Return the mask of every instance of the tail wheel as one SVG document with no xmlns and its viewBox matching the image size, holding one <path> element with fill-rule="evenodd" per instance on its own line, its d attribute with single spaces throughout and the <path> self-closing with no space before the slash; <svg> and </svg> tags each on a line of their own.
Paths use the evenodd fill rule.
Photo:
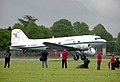
<svg viewBox="0 0 120 82">
<path fill-rule="evenodd" d="M 86 58 L 86 56 L 85 55 L 81 55 L 81 60 L 85 60 Z"/>
<path fill-rule="evenodd" d="M 74 55 L 73 58 L 76 62 L 79 58 L 79 55 Z"/>
<path fill-rule="evenodd" d="M 26 49 L 22 49 L 23 53 L 25 53 L 29 51 Z"/>
</svg>

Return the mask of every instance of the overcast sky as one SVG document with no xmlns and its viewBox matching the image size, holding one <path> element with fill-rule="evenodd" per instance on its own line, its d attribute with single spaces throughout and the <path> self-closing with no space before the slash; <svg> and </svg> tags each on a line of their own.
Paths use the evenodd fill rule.
<svg viewBox="0 0 120 82">
<path fill-rule="evenodd" d="M 104 25 L 107 31 L 113 35 L 113 37 L 117 37 L 118 32 L 120 32 L 120 0 L 0 0 L 0 27 L 4 27 L 13 26 L 17 21 L 18 23 L 18 18 L 21 18 L 27 15 L 33 16 L 38 19 L 37 24 L 39 25 L 43 25 L 49 27 L 53 25 L 53 23 L 63 18 L 67 19 L 68 20 L 72 22 L 70 23 L 73 23 L 77 21 L 84 22 L 88 24 L 90 28 L 90 30 L 94 28 L 93 27 L 100 23 Z"/>
</svg>

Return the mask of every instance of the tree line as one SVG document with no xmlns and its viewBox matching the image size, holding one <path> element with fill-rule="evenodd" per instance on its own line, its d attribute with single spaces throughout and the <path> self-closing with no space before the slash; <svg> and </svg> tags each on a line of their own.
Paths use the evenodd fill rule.
<svg viewBox="0 0 120 82">
<path fill-rule="evenodd" d="M 102 24 L 98 24 L 91 30 L 89 30 L 89 26 L 84 22 L 77 21 L 72 24 L 71 21 L 70 21 L 66 19 L 61 19 L 53 23 L 54 24 L 50 27 L 47 27 L 43 25 L 40 25 L 42 26 L 36 24 L 37 19 L 35 17 L 27 15 L 26 15 L 22 18 L 18 18 L 18 22 L 16 23 L 11 27 L 6 28 L 2 29 L 1 27 L 0 32 L 0 50 L 5 50 L 7 46 L 9 46 L 12 44 L 10 43 L 11 37 L 11 33 L 12 29 L 19 29 L 23 30 L 28 37 L 28 38 L 33 39 L 38 39 L 42 38 L 40 39 L 50 38 L 54 36 L 55 37 L 65 37 L 70 36 L 85 35 L 89 35 L 87 34 L 93 35 L 97 35 L 104 39 L 108 41 L 106 44 L 107 46 L 107 52 L 115 52 L 120 53 L 120 31 L 118 34 L 117 38 L 113 38 L 113 36 L 108 32 L 107 31 L 103 25 Z"/>
</svg>

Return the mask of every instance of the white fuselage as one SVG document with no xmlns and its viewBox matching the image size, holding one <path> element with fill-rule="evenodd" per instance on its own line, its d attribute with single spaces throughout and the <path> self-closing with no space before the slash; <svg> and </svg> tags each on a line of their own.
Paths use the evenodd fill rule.
<svg viewBox="0 0 120 82">
<path fill-rule="evenodd" d="M 89 35 L 85 35 L 83 36 L 79 36 L 65 37 L 57 38 L 43 39 L 28 39 L 28 41 L 20 42 L 17 44 L 13 44 L 10 46 L 16 46 L 20 45 L 20 46 L 24 45 L 24 47 L 30 48 L 28 47 L 33 48 L 31 47 L 35 48 L 33 47 L 38 47 L 41 48 L 46 46 L 42 43 L 45 42 L 49 42 L 58 44 L 62 45 L 71 46 L 77 48 L 83 48 L 87 46 L 89 43 L 92 47 L 92 45 L 96 46 L 101 45 L 107 41 L 103 39 L 99 39 L 101 38 L 99 36 Z"/>
<path fill-rule="evenodd" d="M 55 43 L 56 44 L 67 46 L 81 49 L 85 49 L 88 48 L 88 45 L 93 46 L 98 46 L 103 44 L 107 41 L 105 40 L 100 38 L 99 36 L 91 35 L 76 36 L 64 37 L 57 38 L 41 39 L 28 39 L 26 35 L 19 29 L 15 29 L 13 30 L 12 31 L 11 42 L 12 46 L 11 44 L 11 49 L 24 49 L 31 48 L 42 49 L 46 47 L 48 47 L 43 44 L 45 42 Z M 86 52 L 90 52 L 90 54 L 92 49 L 92 55 L 93 54 L 95 53 L 95 49 L 94 51 L 92 47 L 91 50 L 86 51 Z"/>
</svg>

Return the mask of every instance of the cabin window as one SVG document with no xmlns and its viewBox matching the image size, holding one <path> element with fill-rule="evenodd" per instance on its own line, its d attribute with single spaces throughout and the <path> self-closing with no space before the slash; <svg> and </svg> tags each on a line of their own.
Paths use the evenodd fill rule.
<svg viewBox="0 0 120 82">
<path fill-rule="evenodd" d="M 80 43 L 80 41 L 77 42 Z"/>
<path fill-rule="evenodd" d="M 58 42 L 58 44 L 61 44 L 61 42 Z"/>
</svg>

